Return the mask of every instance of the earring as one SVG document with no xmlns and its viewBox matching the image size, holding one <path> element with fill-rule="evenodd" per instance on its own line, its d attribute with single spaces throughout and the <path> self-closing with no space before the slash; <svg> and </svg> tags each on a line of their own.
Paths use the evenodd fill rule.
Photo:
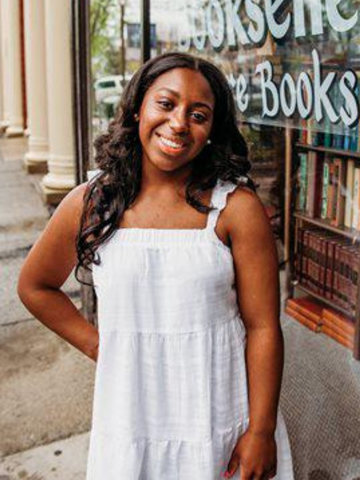
<svg viewBox="0 0 360 480">
<path fill-rule="evenodd" d="M 139 120 L 139 116 L 136 112 L 136 114 L 134 114 L 134 119 L 137 123 Z"/>
<path fill-rule="evenodd" d="M 208 144 L 206 145 L 210 145 L 212 143 L 211 140 L 212 139 L 208 139 L 206 143 Z"/>
</svg>

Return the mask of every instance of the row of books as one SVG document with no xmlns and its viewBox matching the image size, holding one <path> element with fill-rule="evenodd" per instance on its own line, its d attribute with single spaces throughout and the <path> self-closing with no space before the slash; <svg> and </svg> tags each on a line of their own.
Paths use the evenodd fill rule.
<svg viewBox="0 0 360 480">
<path fill-rule="evenodd" d="M 300 143 L 313 146 L 319 146 L 356 152 L 360 152 L 360 138 L 359 125 L 353 128 L 344 128 L 343 133 L 333 133 L 329 130 L 326 132 L 314 131 L 310 123 L 312 121 L 307 120 L 300 131 L 299 138 Z"/>
<path fill-rule="evenodd" d="M 360 230 L 360 165 L 356 164 L 354 159 L 346 159 L 327 156 L 316 152 L 299 153 L 300 163 L 298 173 L 298 185 L 297 210 L 312 218 L 316 217 L 329 221 L 330 224 L 338 227 L 343 226 Z"/>
<path fill-rule="evenodd" d="M 359 247 L 350 240 L 318 227 L 309 226 L 300 227 L 297 231 L 295 264 L 297 279 L 303 286 L 317 294 L 331 301 L 348 312 L 350 316 L 354 316 L 356 311 L 360 257 Z"/>
<path fill-rule="evenodd" d="M 286 305 L 285 312 L 290 316 L 308 328 L 318 333 L 323 333 L 344 346 L 353 350 L 354 346 L 355 322 L 349 318 L 336 312 L 332 309 L 326 308 L 322 305 L 309 297 L 303 297 L 295 299 L 288 299 Z"/>
</svg>

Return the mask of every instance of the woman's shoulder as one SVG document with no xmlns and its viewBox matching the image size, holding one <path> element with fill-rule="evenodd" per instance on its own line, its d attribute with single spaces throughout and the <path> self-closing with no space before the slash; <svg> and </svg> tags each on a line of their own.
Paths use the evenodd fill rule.
<svg viewBox="0 0 360 480">
<path fill-rule="evenodd" d="M 76 186 L 67 194 L 59 205 L 63 208 L 66 207 L 74 210 L 74 214 L 78 210 L 82 210 L 83 201 L 89 185 L 89 182 L 85 182 Z"/>
<path fill-rule="evenodd" d="M 57 207 L 51 219 L 51 223 L 56 223 L 62 226 L 64 234 L 66 232 L 72 236 L 76 236 L 80 225 L 84 202 L 84 197 L 88 187 L 88 182 L 81 183 L 75 187 L 65 196 Z"/>
<path fill-rule="evenodd" d="M 237 184 L 228 196 L 227 202 L 223 217 L 229 232 L 237 231 L 239 233 L 255 233 L 269 226 L 269 220 L 264 206 L 258 195 L 250 188 L 242 184 Z"/>
</svg>

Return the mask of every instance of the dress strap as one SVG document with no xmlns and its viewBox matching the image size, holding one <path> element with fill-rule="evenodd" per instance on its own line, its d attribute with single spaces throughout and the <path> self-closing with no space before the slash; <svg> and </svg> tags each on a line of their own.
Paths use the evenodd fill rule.
<svg viewBox="0 0 360 480">
<path fill-rule="evenodd" d="M 238 184 L 229 181 L 225 181 L 218 179 L 216 184 L 213 190 L 211 200 L 211 206 L 216 208 L 214 210 L 210 211 L 208 215 L 207 226 L 207 230 L 214 230 L 219 216 L 221 211 L 225 208 L 228 194 L 232 192 L 237 188 Z"/>
</svg>

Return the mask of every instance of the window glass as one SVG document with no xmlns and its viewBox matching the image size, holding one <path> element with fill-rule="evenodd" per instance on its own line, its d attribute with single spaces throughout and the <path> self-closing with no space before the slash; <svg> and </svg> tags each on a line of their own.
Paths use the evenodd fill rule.
<svg viewBox="0 0 360 480">
<path fill-rule="evenodd" d="M 139 68 L 141 59 L 140 38 L 140 1 L 120 0 L 90 0 L 90 29 L 92 88 L 92 134 L 94 139 L 101 131 L 106 130 L 110 120 L 114 117 L 123 89 L 135 71 Z"/>
</svg>

